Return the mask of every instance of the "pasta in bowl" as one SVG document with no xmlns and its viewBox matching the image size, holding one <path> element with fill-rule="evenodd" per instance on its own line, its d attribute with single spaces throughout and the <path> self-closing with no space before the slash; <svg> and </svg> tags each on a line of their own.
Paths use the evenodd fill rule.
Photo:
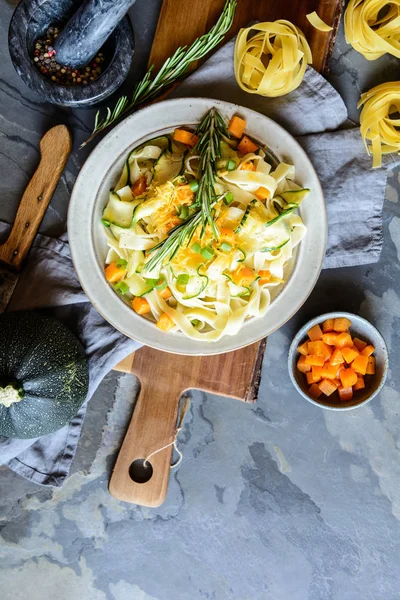
<svg viewBox="0 0 400 600">
<path fill-rule="evenodd" d="M 68 224 L 73 260 L 84 289 L 96 308 L 117 328 L 139 341 L 168 351 L 192 354 L 208 354 L 229 351 L 260 339 L 278 327 L 294 313 L 310 292 L 319 274 L 325 250 L 326 220 L 324 201 L 318 179 L 305 154 L 292 137 L 275 123 L 257 113 L 228 103 L 205 99 L 180 99 L 165 102 L 142 110 L 127 119 L 99 144 L 80 174 L 72 196 Z M 157 115 L 156 122 L 147 135 L 137 135 L 129 145 L 128 121 L 137 125 Z M 84 175 L 99 173 L 101 164 L 104 171 L 96 190 L 90 190 Z M 119 156 L 109 160 L 110 138 L 118 142 Z M 89 205 L 82 208 L 85 190 Z M 90 230 L 88 236 L 82 236 L 82 229 Z"/>
</svg>

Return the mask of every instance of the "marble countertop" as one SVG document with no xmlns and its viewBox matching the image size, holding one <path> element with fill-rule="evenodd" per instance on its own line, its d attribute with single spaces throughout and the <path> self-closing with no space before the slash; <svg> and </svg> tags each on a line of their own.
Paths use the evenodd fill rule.
<svg viewBox="0 0 400 600">
<path fill-rule="evenodd" d="M 268 339 L 258 403 L 250 405 L 194 391 L 179 443 L 185 459 L 172 474 L 166 503 L 158 509 L 148 509 L 115 501 L 107 492 L 109 475 L 133 407 L 138 382 L 130 375 L 109 374 L 91 401 L 71 474 L 62 488 L 51 491 L 28 482 L 5 468 L 0 468 L 0 587 L 2 600 L 42 600 L 49 597 L 64 600 L 304 600 L 400 600 L 400 379 L 399 375 L 400 285 L 400 238 L 399 171 L 389 173 L 383 219 L 385 241 L 380 263 L 361 267 L 324 271 L 307 303 L 293 319 Z M 380 396 L 365 407 L 346 413 L 324 411 L 304 401 L 294 390 L 286 372 L 286 354 L 292 336 L 306 319 L 337 308 L 361 314 L 376 323 L 389 345 L 391 365 L 387 382 Z M 3 62 L 0 83 L 0 218 L 10 221 L 38 158 L 38 142 L 44 130 L 60 121 L 60 109 L 43 103 L 26 88 L 12 68 L 7 49 L 7 27 L 16 1 L 7 0 L 0 5 L 0 54 Z M 330 80 L 343 96 L 353 119 L 357 119 L 356 105 L 360 92 L 382 81 L 396 79 L 398 62 L 388 56 L 370 64 L 346 45 L 341 31 L 332 57 Z M 56 236 L 64 230 L 69 193 L 85 153 L 73 153 L 40 230 Z M 138 0 L 131 11 L 138 47 L 134 76 L 143 71 L 161 1 Z M 94 110 L 64 111 L 61 118 L 74 128 L 75 149 L 88 134 Z"/>
</svg>

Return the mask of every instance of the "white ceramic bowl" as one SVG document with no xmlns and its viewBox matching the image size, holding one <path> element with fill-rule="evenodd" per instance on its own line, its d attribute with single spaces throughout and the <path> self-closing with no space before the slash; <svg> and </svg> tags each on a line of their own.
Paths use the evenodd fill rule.
<svg viewBox="0 0 400 600">
<path fill-rule="evenodd" d="M 68 214 L 68 231 L 72 257 L 81 284 L 89 299 L 101 315 L 116 328 L 128 336 L 142 343 L 168 352 L 195 355 L 217 354 L 234 350 L 255 342 L 276 330 L 295 314 L 311 292 L 319 276 L 325 252 L 327 232 L 327 222 L 324 198 L 318 178 L 310 161 L 301 147 L 288 132 L 272 120 L 254 111 L 234 104 L 206 98 L 180 98 L 157 103 L 141 110 L 128 117 L 111 131 L 96 147 L 82 168 L 73 189 Z M 236 336 L 226 336 L 214 343 L 193 341 L 180 333 L 163 333 L 152 323 L 138 315 L 120 299 L 107 283 L 104 276 L 104 263 L 107 250 L 105 237 L 100 220 L 103 209 L 107 201 L 109 189 L 115 185 L 129 151 L 147 140 L 172 130 L 178 126 L 196 127 L 204 115 L 214 105 L 227 120 L 237 113 L 247 120 L 246 131 L 250 136 L 269 147 L 279 158 L 293 163 L 296 168 L 296 181 L 303 186 L 310 188 L 311 192 L 300 208 L 300 214 L 309 230 L 300 245 L 289 281 L 274 300 L 264 318 L 248 320 Z"/>
<path fill-rule="evenodd" d="M 353 313 L 341 312 L 332 312 L 318 316 L 307 323 L 298 331 L 291 344 L 288 359 L 289 374 L 293 384 L 299 393 L 308 401 L 322 408 L 342 411 L 356 408 L 369 402 L 381 391 L 386 379 L 389 359 L 386 344 L 380 332 L 367 320 Z M 350 333 L 375 347 L 376 373 L 368 377 L 365 388 L 355 393 L 353 399 L 347 403 L 339 401 L 335 392 L 330 398 L 322 395 L 317 400 L 308 394 L 308 386 L 304 374 L 299 371 L 296 366 L 300 355 L 297 350 L 298 346 L 308 339 L 307 332 L 310 328 L 317 324 L 321 325 L 325 320 L 344 317 L 351 321 Z"/>
</svg>

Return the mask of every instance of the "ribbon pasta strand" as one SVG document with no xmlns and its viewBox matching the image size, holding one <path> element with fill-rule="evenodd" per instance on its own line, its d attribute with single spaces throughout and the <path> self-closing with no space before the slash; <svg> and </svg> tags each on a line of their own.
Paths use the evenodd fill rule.
<svg viewBox="0 0 400 600">
<path fill-rule="evenodd" d="M 359 52 L 368 60 L 375 60 L 388 53 L 400 59 L 400 0 L 358 0 L 350 0 L 345 12 L 344 20 L 345 36 L 347 43 L 351 44 L 354 49 Z"/>
<path fill-rule="evenodd" d="M 236 40 L 234 56 L 234 65 L 235 75 L 238 85 L 245 91 L 249 93 L 256 93 L 268 97 L 276 97 L 285 95 L 297 88 L 302 82 L 307 65 L 313 61 L 310 47 L 302 31 L 287 20 L 278 20 L 274 22 L 259 23 L 247 28 L 241 29 Z"/>
</svg>

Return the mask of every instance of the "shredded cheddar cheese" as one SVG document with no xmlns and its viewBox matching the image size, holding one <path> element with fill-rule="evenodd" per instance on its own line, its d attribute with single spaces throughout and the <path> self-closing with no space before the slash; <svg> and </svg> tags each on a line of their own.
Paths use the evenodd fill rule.
<svg viewBox="0 0 400 600">
<path fill-rule="evenodd" d="M 248 93 L 256 93 L 268 97 L 276 97 L 285 95 L 297 88 L 302 82 L 307 65 L 313 61 L 310 47 L 302 31 L 287 20 L 278 20 L 274 22 L 259 23 L 248 28 L 240 30 L 235 44 L 234 61 L 235 76 L 239 86 Z"/>
</svg>

